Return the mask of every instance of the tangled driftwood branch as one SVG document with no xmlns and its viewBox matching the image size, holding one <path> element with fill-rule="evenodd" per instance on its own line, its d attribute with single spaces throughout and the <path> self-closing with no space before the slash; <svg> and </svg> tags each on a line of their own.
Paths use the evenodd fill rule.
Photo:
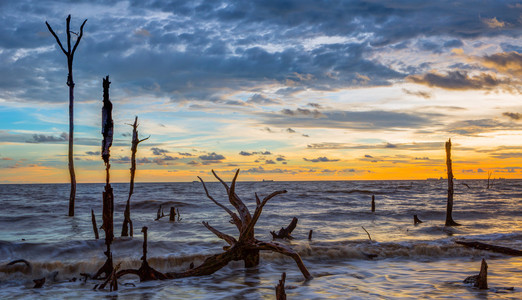
<svg viewBox="0 0 522 300">
<path fill-rule="evenodd" d="M 147 273 L 142 273 L 138 270 L 123 270 L 118 273 L 117 278 L 127 274 L 134 274 L 139 276 L 141 281 L 157 279 L 169 279 L 210 275 L 227 265 L 229 262 L 243 260 L 245 267 L 253 267 L 259 265 L 259 251 L 264 250 L 277 252 L 293 258 L 306 280 L 313 278 L 312 277 L 298 254 L 288 246 L 274 242 L 265 242 L 255 239 L 254 232 L 255 225 L 261 215 L 263 208 L 270 199 L 280 194 L 286 193 L 286 190 L 275 191 L 261 200 L 256 193 L 256 208 L 252 215 L 248 208 L 235 192 L 236 181 L 240 170 L 237 170 L 230 186 L 225 182 L 212 170 L 213 174 L 224 186 L 228 196 L 230 204 L 237 210 L 237 214 L 215 200 L 210 194 L 203 180 L 198 177 L 202 183 L 206 194 L 209 199 L 217 205 L 225 210 L 232 218 L 231 222 L 238 228 L 239 236 L 237 239 L 216 229 L 206 222 L 202 224 L 221 239 L 223 239 L 229 246 L 224 247 L 225 252 L 208 257 L 199 267 L 191 268 L 183 272 L 173 272 L 161 273 L 149 267 L 146 261 L 146 236 L 145 234 L 143 263 L 140 269 L 144 269 Z"/>
</svg>

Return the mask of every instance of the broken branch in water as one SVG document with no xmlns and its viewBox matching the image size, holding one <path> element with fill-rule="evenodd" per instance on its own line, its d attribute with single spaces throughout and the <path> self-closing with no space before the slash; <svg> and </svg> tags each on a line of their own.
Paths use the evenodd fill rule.
<svg viewBox="0 0 522 300">
<path fill-rule="evenodd" d="M 522 251 L 506 247 L 493 245 L 480 242 L 472 241 L 473 242 L 461 241 L 455 241 L 455 243 L 468 247 L 475 248 L 475 249 L 484 250 L 515 256 L 522 256 Z"/>
<path fill-rule="evenodd" d="M 370 234 L 363 226 L 361 226 L 363 230 L 367 233 L 368 236 L 370 241 L 372 241 Z"/>
<path fill-rule="evenodd" d="M 298 221 L 298 217 L 294 217 L 289 225 L 285 228 L 282 227 L 277 234 L 273 231 L 270 232 L 273 238 L 274 239 L 278 238 L 279 239 L 288 239 L 290 240 L 294 238 L 291 235 L 292 232 L 296 227 Z"/>
</svg>

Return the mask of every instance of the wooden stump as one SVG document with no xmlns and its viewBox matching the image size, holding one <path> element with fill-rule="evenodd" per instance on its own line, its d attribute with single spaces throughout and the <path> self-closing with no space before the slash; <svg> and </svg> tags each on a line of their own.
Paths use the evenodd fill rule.
<svg viewBox="0 0 522 300">
<path fill-rule="evenodd" d="M 371 207 L 371 211 L 374 212 L 375 212 L 375 195 L 372 195 Z"/>
<path fill-rule="evenodd" d="M 463 281 L 464 283 L 473 284 L 473 286 L 478 288 L 481 289 L 488 289 L 487 276 L 487 272 L 488 266 L 485 260 L 486 259 L 482 259 L 480 273 L 477 275 L 470 276 L 468 277 Z"/>
<path fill-rule="evenodd" d="M 414 215 L 413 217 L 414 221 L 414 225 L 418 225 L 419 224 L 424 222 L 420 220 L 417 216 L 418 215 Z"/>
<path fill-rule="evenodd" d="M 276 293 L 276 299 L 279 300 L 286 300 L 286 296 L 285 287 L 284 288 L 286 278 L 286 274 L 287 273 L 283 272 L 281 277 L 281 281 L 280 279 L 278 284 L 277 284 L 275 289 Z"/>
</svg>

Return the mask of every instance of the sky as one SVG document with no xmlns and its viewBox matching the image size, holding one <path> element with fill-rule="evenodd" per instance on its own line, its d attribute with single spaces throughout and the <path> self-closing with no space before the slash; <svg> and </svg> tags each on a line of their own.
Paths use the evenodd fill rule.
<svg viewBox="0 0 522 300">
<path fill-rule="evenodd" d="M 292 0 L 244 1 L 105 1 L 87 1 L 18 0 L 0 2 L 0 183 L 67 183 L 68 97 L 66 58 L 45 25 L 46 20 L 65 42 L 65 18 L 72 14 L 71 30 L 77 33 L 82 22 L 87 19 L 83 36 L 74 57 L 75 105 L 75 135 L 74 158 L 78 182 L 103 182 L 104 165 L 100 155 L 101 139 L 102 77 L 110 76 L 115 132 L 111 155 L 111 180 L 128 183 L 130 174 L 131 124 L 138 115 L 140 138 L 151 137 L 138 146 L 136 182 L 194 181 L 199 176 L 211 181 L 210 170 L 214 169 L 228 179 L 237 168 L 242 169 L 238 180 L 361 180 L 438 178 L 446 176 L 444 141 L 452 139 L 453 172 L 456 178 L 522 178 L 522 39 L 522 4 L 518 1 L 413 1 L 327 1 Z"/>
</svg>

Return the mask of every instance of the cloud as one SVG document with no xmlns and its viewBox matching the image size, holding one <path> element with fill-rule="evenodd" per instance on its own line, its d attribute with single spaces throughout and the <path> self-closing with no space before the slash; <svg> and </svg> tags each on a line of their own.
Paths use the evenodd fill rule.
<svg viewBox="0 0 522 300">
<path fill-rule="evenodd" d="M 297 108 L 296 110 L 286 109 L 284 109 L 280 112 L 284 115 L 293 116 L 311 116 L 314 118 L 318 118 L 323 116 L 323 114 L 319 111 L 316 109 L 312 110 L 308 109 Z"/>
<path fill-rule="evenodd" d="M 188 157 L 193 156 L 191 153 L 181 152 L 178 152 L 179 155 L 184 156 L 190 156 Z"/>
<path fill-rule="evenodd" d="M 409 95 L 418 96 L 426 99 L 430 99 L 432 97 L 431 93 L 423 91 L 411 91 L 407 89 L 403 88 L 402 91 L 407 94 Z"/>
<path fill-rule="evenodd" d="M 277 157 L 276 160 L 277 161 L 286 161 L 286 159 L 284 157 L 280 156 L 281 157 Z"/>
<path fill-rule="evenodd" d="M 223 155 L 213 152 L 205 155 L 200 155 L 199 158 L 200 159 L 204 161 L 207 161 L 220 162 L 220 161 L 225 159 L 225 157 Z"/>
<path fill-rule="evenodd" d="M 340 160 L 338 159 L 330 159 L 326 157 L 317 157 L 319 158 L 311 159 L 303 158 L 303 160 L 310 162 L 315 162 L 313 163 L 320 162 L 335 162 Z"/>
<path fill-rule="evenodd" d="M 522 75 L 522 55 L 515 51 L 511 51 L 513 52 L 499 53 L 488 55 L 482 57 L 482 61 L 483 65 L 487 67 L 498 71 L 504 73 L 512 75 L 518 76 Z"/>
<path fill-rule="evenodd" d="M 263 95 L 259 94 L 255 94 L 249 98 L 247 102 L 247 103 L 251 103 L 261 105 L 271 105 L 280 104 L 280 101 L 275 100 L 268 98 Z"/>
<path fill-rule="evenodd" d="M 444 142 L 432 142 L 410 143 L 398 143 L 394 144 L 385 142 L 386 143 L 374 144 L 360 144 L 338 143 L 319 143 L 311 144 L 307 145 L 307 149 L 383 149 L 406 150 L 437 150 L 444 149 Z"/>
<path fill-rule="evenodd" d="M 56 136 L 40 134 L 34 134 L 33 136 L 33 140 L 29 140 L 25 142 L 29 143 L 46 143 L 63 142 L 68 140 L 68 133 L 64 132 L 57 137 Z"/>
<path fill-rule="evenodd" d="M 428 157 L 416 157 L 413 159 L 418 160 L 430 160 L 430 158 Z"/>
<path fill-rule="evenodd" d="M 497 19 L 498 18 L 494 17 L 490 19 L 482 19 L 482 20 L 488 27 L 493 28 L 502 28 L 506 26 L 505 22 L 497 20 Z"/>
<path fill-rule="evenodd" d="M 85 152 L 86 155 L 94 156 L 98 156 L 100 155 L 100 151 L 94 151 L 96 152 L 90 151 Z"/>
<path fill-rule="evenodd" d="M 265 150 L 266 151 L 257 151 L 251 152 L 243 151 L 239 152 L 239 155 L 245 156 L 260 155 L 271 155 L 273 154 L 269 151 Z"/>
<path fill-rule="evenodd" d="M 509 85 L 511 80 L 497 78 L 496 74 L 482 73 L 475 75 L 468 75 L 468 71 L 460 71 L 450 71 L 445 74 L 441 74 L 433 72 L 422 75 L 411 75 L 406 78 L 409 81 L 414 83 L 426 85 L 432 87 L 437 87 L 450 90 L 491 90 L 497 88 L 504 88 L 510 90 Z"/>
<path fill-rule="evenodd" d="M 158 147 L 154 147 L 149 149 L 153 152 L 153 155 L 160 156 L 158 155 L 163 155 L 167 153 L 169 153 L 169 151 L 164 149 L 156 148 Z"/>
<path fill-rule="evenodd" d="M 418 129 L 425 126 L 430 126 L 436 122 L 435 118 L 439 116 L 438 114 L 407 113 L 403 112 L 383 111 L 323 111 L 320 118 L 314 118 L 311 113 L 303 114 L 286 114 L 266 113 L 262 114 L 265 123 L 271 124 L 272 126 L 310 128 L 334 128 L 366 130 L 375 131 L 390 130 L 394 130 L 398 128 L 414 128 Z"/>
<path fill-rule="evenodd" d="M 518 120 L 522 119 L 522 114 L 520 113 L 505 112 L 503 113 L 502 114 L 502 115 L 507 117 L 513 120 L 519 121 Z"/>
<path fill-rule="evenodd" d="M 492 132 L 502 130 L 522 130 L 522 125 L 513 123 L 509 123 L 501 122 L 497 120 L 493 119 L 480 119 L 476 120 L 467 120 L 459 121 L 449 124 L 446 128 L 447 132 L 463 135 L 473 136 L 481 133 Z"/>
<path fill-rule="evenodd" d="M 266 159 L 265 164 L 276 164 L 276 162 L 272 160 L 267 160 Z"/>
<path fill-rule="evenodd" d="M 296 131 L 291 128 L 287 128 L 286 131 L 286 132 L 291 133 L 296 133 Z"/>
<path fill-rule="evenodd" d="M 372 158 L 374 157 L 370 155 L 366 155 L 363 157 L 368 158 Z"/>
</svg>

